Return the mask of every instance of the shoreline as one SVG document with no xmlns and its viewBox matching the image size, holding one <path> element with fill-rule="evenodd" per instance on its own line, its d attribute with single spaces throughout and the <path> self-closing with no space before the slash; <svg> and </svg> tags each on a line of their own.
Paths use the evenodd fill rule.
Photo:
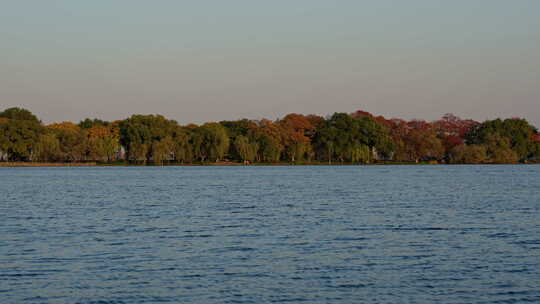
<svg viewBox="0 0 540 304">
<path fill-rule="evenodd" d="M 0 167 L 88 167 L 101 166 L 95 162 L 81 163 L 82 162 L 66 163 L 50 163 L 30 162 L 0 162 Z"/>
<path fill-rule="evenodd" d="M 151 163 L 147 164 L 125 163 L 108 163 L 86 162 L 62 163 L 20 162 L 0 162 L 0 167 L 53 167 L 213 167 L 258 167 L 281 166 L 365 166 L 423 166 L 427 165 L 431 166 L 444 165 L 460 166 L 461 165 L 538 165 L 540 162 L 514 163 L 481 163 L 459 164 L 440 163 L 428 162 L 421 162 L 417 163 L 413 162 L 379 162 L 366 164 L 340 163 L 339 162 L 330 164 L 326 163 L 302 163 L 298 164 L 284 163 L 253 163 L 248 165 L 241 163 L 224 162 L 214 163 L 192 163 L 188 164 L 174 163 L 168 163 L 159 165 Z"/>
</svg>

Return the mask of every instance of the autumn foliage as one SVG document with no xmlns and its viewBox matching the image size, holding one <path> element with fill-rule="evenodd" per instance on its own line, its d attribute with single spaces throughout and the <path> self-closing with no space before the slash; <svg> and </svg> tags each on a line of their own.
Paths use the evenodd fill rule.
<svg viewBox="0 0 540 304">
<path fill-rule="evenodd" d="M 517 118 L 489 120 L 482 123 L 448 114 L 435 121 L 390 119 L 359 110 L 350 114 L 338 113 L 325 117 L 292 113 L 274 121 L 264 119 L 211 122 L 200 125 L 190 124 L 183 126 L 160 115 L 134 115 L 124 120 L 109 122 L 98 119 L 86 119 L 77 124 L 70 122 L 63 122 L 44 125 L 30 111 L 19 108 L 10 108 L 0 113 L 0 160 L 8 161 L 57 162 L 106 162 L 123 161 L 142 164 L 230 162 L 248 163 L 294 163 L 363 164 L 381 162 L 391 162 L 488 163 L 514 163 L 540 160 L 540 136 L 537 129 L 525 120 Z"/>
</svg>

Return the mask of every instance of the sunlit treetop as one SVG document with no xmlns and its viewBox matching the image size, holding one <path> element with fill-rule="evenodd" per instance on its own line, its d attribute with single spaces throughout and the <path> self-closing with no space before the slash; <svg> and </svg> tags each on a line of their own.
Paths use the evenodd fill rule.
<svg viewBox="0 0 540 304">
<path fill-rule="evenodd" d="M 80 131 L 80 127 L 77 125 L 71 122 L 64 122 L 60 123 L 55 123 L 47 126 L 47 128 L 51 129 L 56 130 L 71 132 L 78 132 Z"/>
<path fill-rule="evenodd" d="M 3 112 L 0 112 L 0 118 L 4 118 L 16 120 L 26 120 L 31 121 L 40 122 L 36 116 L 34 114 L 27 110 L 22 108 L 15 107 L 4 110 Z"/>
</svg>

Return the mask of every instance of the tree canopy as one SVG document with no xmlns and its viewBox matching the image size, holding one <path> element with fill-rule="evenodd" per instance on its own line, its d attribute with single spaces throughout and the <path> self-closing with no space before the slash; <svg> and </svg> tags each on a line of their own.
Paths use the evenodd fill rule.
<svg viewBox="0 0 540 304">
<path fill-rule="evenodd" d="M 0 159 L 14 161 L 80 162 L 85 161 L 111 162 L 119 160 L 144 164 L 229 162 L 252 163 L 335 163 L 362 164 L 383 161 L 415 162 L 430 161 L 449 163 L 507 163 L 540 161 L 540 134 L 536 128 L 523 119 L 515 118 L 489 120 L 482 123 L 448 114 L 435 121 L 389 119 L 363 111 L 351 113 L 335 113 L 326 117 L 292 113 L 274 121 L 265 119 L 257 120 L 242 119 L 233 121 L 210 122 L 199 125 L 182 125 L 161 115 L 133 115 L 126 119 L 112 122 L 88 118 L 78 123 L 62 122 L 45 125 L 30 111 L 20 108 L 10 108 L 0 112 Z"/>
</svg>

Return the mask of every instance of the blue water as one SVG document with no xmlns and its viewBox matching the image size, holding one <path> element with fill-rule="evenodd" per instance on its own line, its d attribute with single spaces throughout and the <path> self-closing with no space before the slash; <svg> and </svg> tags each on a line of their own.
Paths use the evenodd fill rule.
<svg viewBox="0 0 540 304">
<path fill-rule="evenodd" d="M 311 167 L 131 167 L 109 168 L 0 168 L 0 303 L 71 303 L 94 304 L 149 303 L 280 303 L 284 302 L 323 303 L 540 303 L 540 166 L 375 166 Z"/>
</svg>

